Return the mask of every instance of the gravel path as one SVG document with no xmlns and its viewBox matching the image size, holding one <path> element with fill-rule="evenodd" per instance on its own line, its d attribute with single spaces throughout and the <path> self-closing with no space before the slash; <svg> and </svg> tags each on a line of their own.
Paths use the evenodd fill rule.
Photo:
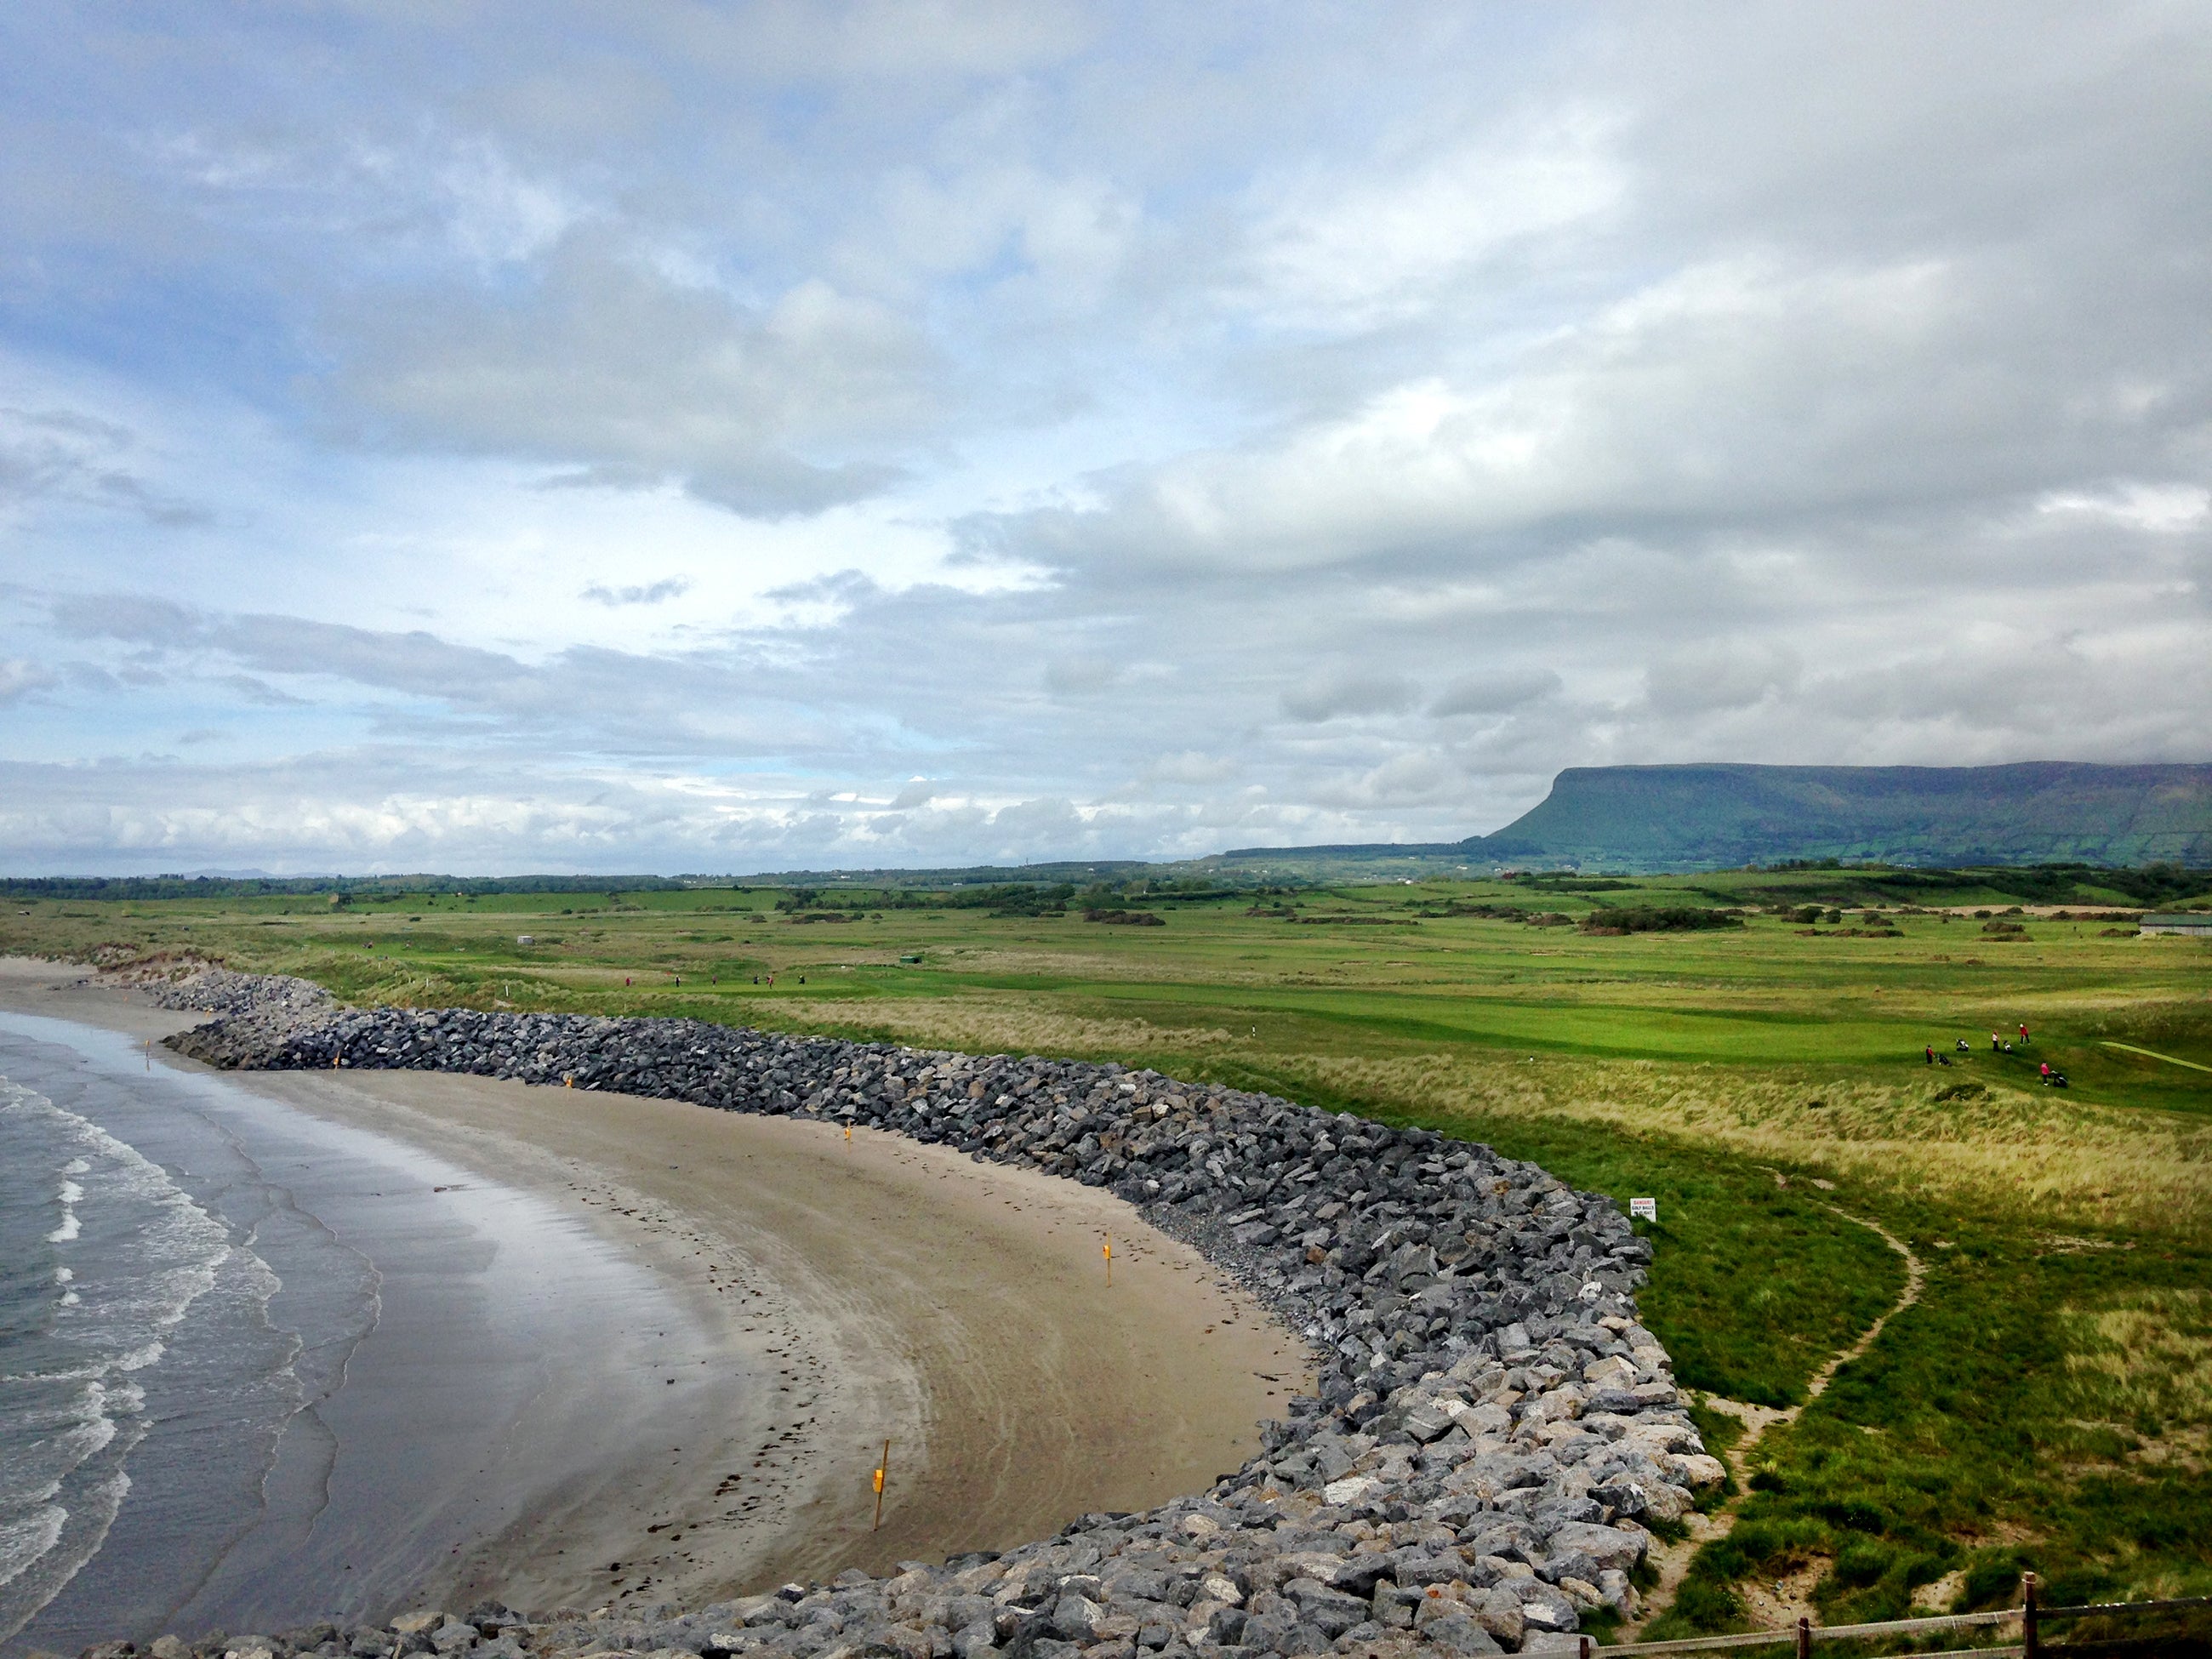
<svg viewBox="0 0 2212 1659">
<path fill-rule="evenodd" d="M 1723 1506 L 1690 1517 L 1690 1534 L 1676 1543 L 1656 1547 L 1650 1559 L 1659 1577 L 1638 1615 L 1635 1629 L 1648 1626 L 1670 1607 L 1696 1553 L 1705 1544 L 1729 1536 L 1749 1489 L 1753 1454 L 1770 1428 L 1796 1422 L 1808 1405 L 1822 1395 L 1839 1370 L 1866 1354 L 1891 1321 L 1917 1302 L 1925 1281 L 1925 1265 L 1903 1240 L 1871 1218 L 1852 1214 L 1826 1200 L 1817 1200 L 1843 1219 L 1876 1233 L 1905 1262 L 1906 1281 L 1899 1300 L 1847 1346 L 1831 1355 L 1808 1382 L 1805 1403 L 1780 1409 L 1708 1395 L 1705 1405 L 1741 1420 L 1746 1431 L 1724 1454 L 1738 1489 Z M 1777 1585 L 1773 1593 L 1754 1588 L 1747 1595 L 1747 1609 L 1757 1628 L 1781 1629 L 1814 1612 L 1808 1598 L 1821 1571 L 1797 1574 L 1797 1583 Z M 1768 1170 L 1778 1186 L 1787 1188 L 1790 1179 L 1779 1170 Z"/>
</svg>

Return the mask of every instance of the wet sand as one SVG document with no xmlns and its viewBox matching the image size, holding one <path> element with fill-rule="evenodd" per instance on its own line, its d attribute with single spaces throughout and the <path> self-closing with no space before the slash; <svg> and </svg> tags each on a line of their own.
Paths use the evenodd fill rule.
<svg viewBox="0 0 2212 1659">
<path fill-rule="evenodd" d="M 1188 1249 L 1145 1225 L 1128 1205 L 1091 1189 L 866 1130 L 714 1111 L 685 1104 L 427 1073 L 228 1074 L 299 1113 L 394 1139 L 559 1207 L 669 1287 L 720 1345 L 686 1354 L 686 1377 L 651 1374 L 656 1356 L 604 1349 L 575 1363 L 627 1366 L 686 1405 L 663 1450 L 641 1451 L 629 1436 L 567 1500 L 519 1516 L 471 1544 L 426 1595 L 456 1601 L 493 1589 L 522 1604 L 695 1603 L 781 1580 L 1025 1541 L 1089 1510 L 1133 1510 L 1203 1486 L 1255 1448 L 1255 1424 L 1310 1381 L 1303 1346 Z M 77 970 L 0 963 L 0 1005 L 152 1036 L 195 1022 L 106 988 L 62 989 Z M 882 1528 L 873 1531 L 871 1475 L 891 1441 Z M 1100 1243 L 1110 1235 L 1115 1252 L 1109 1290 Z M 157 1048 L 155 1065 L 189 1066 Z"/>
</svg>

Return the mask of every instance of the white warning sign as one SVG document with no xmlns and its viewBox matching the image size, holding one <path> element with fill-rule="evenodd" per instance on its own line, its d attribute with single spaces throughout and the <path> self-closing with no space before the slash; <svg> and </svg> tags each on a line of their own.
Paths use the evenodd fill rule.
<svg viewBox="0 0 2212 1659">
<path fill-rule="evenodd" d="M 1630 1203 L 1632 1218 L 1656 1222 L 1657 1215 L 1656 1197 L 1634 1197 Z"/>
</svg>

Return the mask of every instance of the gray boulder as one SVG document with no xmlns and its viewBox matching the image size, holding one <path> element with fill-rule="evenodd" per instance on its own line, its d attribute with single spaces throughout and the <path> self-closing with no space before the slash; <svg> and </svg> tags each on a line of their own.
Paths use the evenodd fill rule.
<svg viewBox="0 0 2212 1659">
<path fill-rule="evenodd" d="M 1424 1643 L 1449 1655 L 1472 1659 L 1476 1656 L 1497 1655 L 1504 1651 L 1494 1636 L 1478 1620 L 1456 1611 L 1431 1621 L 1420 1632 Z"/>
<path fill-rule="evenodd" d="M 1298 1579 L 1286 1585 L 1284 1593 L 1296 1604 L 1301 1621 L 1314 1626 L 1332 1640 L 1370 1617 L 1370 1602 L 1311 1579 Z"/>
<path fill-rule="evenodd" d="M 1633 1532 L 1603 1525 L 1576 1522 L 1565 1523 L 1554 1530 L 1547 1542 L 1553 1557 L 1572 1552 L 1587 1557 L 1595 1564 L 1595 1572 L 1575 1575 L 1595 1579 L 1596 1572 L 1610 1570 L 1630 1571 L 1644 1558 L 1648 1547 L 1648 1535 L 1639 1530 Z"/>
</svg>

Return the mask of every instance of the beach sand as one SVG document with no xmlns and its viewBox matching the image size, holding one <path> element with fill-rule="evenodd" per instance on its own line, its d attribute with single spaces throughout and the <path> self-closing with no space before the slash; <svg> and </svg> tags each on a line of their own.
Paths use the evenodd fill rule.
<svg viewBox="0 0 2212 1659">
<path fill-rule="evenodd" d="M 434 1073 L 230 1073 L 231 1078 L 312 1119 L 392 1138 L 559 1208 L 678 1297 L 700 1333 L 677 1355 L 622 1338 L 578 1341 L 573 1366 L 627 1376 L 642 1421 L 609 1425 L 605 1457 L 578 1445 L 572 1407 L 522 1417 L 480 1480 L 516 1480 L 550 1462 L 574 1466 L 561 1491 L 472 1540 L 413 1599 L 453 1603 L 494 1592 L 520 1606 L 693 1605 L 782 1580 L 1026 1541 L 1090 1510 L 1135 1510 L 1206 1485 L 1257 1447 L 1256 1425 L 1311 1380 L 1304 1345 L 1186 1248 L 1146 1225 L 1132 1207 L 1097 1190 L 877 1133 L 657 1101 Z M 104 988 L 72 988 L 83 970 L 0 963 L 0 1006 L 152 1036 L 197 1022 Z M 887 1437 L 891 1442 L 881 1530 L 872 1530 L 872 1479 Z M 1109 1290 L 1100 1244 L 1110 1236 L 1115 1253 Z M 154 1064 L 190 1067 L 157 1047 Z"/>
</svg>

